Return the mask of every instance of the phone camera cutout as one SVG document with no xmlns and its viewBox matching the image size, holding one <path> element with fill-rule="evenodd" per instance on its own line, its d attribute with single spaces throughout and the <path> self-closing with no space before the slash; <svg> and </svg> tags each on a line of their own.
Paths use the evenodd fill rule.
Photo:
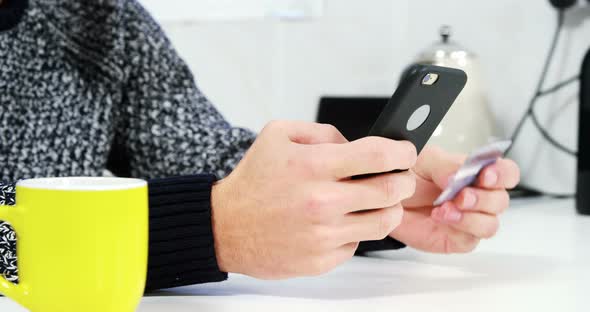
<svg viewBox="0 0 590 312">
<path fill-rule="evenodd" d="M 430 86 L 434 84 L 438 81 L 439 77 L 439 75 L 434 73 L 429 73 L 423 78 L 422 83 L 424 85 Z"/>
<path fill-rule="evenodd" d="M 408 120 L 406 127 L 407 131 L 413 131 L 417 129 L 423 125 L 427 120 L 431 112 L 431 108 L 430 105 L 424 105 L 419 108 L 412 114 Z"/>
</svg>

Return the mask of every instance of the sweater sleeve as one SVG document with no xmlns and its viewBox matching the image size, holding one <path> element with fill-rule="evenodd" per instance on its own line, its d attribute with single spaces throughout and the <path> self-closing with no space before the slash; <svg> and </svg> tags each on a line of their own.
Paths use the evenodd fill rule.
<svg viewBox="0 0 590 312">
<path fill-rule="evenodd" d="M 123 54 L 125 79 L 123 96 L 117 118 L 116 135 L 109 159 L 109 168 L 117 175 L 149 179 L 150 209 L 150 234 L 147 289 L 152 290 L 200 283 L 222 281 L 228 276 L 217 267 L 211 223 L 210 191 L 215 179 L 224 177 L 232 171 L 255 139 L 255 135 L 247 130 L 231 126 L 221 115 L 195 85 L 194 78 L 187 66 L 178 55 L 160 28 L 136 1 L 126 1 L 122 17 L 125 50 Z"/>
<path fill-rule="evenodd" d="M 149 181 L 150 218 L 150 233 L 148 277 L 145 289 L 150 290 L 195 284 L 199 283 L 223 281 L 227 278 L 227 274 L 219 270 L 215 255 L 214 243 L 211 221 L 210 196 L 215 177 L 211 175 L 199 175 L 173 178 L 155 179 Z"/>
</svg>

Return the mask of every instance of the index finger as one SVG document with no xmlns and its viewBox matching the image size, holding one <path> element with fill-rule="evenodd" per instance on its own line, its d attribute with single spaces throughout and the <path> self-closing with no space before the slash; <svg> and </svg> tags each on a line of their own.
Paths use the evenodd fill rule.
<svg viewBox="0 0 590 312">
<path fill-rule="evenodd" d="M 338 144 L 325 144 L 309 146 L 313 151 L 313 156 L 318 167 L 333 178 L 342 179 L 360 175 L 391 172 L 399 169 L 404 170 L 414 167 L 417 158 L 415 146 L 411 143 L 406 141 L 397 141 L 379 137 L 367 137 L 350 143 Z"/>
<path fill-rule="evenodd" d="M 339 144 L 349 142 L 334 125 L 299 121 L 275 121 L 266 126 L 270 127 L 272 131 L 281 131 L 285 133 L 292 142 L 300 144 L 309 145 L 330 143 Z"/>
</svg>

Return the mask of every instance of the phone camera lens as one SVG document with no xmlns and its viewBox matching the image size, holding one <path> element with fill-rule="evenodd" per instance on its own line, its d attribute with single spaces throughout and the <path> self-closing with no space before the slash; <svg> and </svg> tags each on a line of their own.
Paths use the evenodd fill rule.
<svg viewBox="0 0 590 312">
<path fill-rule="evenodd" d="M 425 85 L 430 86 L 434 84 L 438 81 L 439 75 L 434 73 L 428 73 L 423 79 L 422 84 Z"/>
</svg>

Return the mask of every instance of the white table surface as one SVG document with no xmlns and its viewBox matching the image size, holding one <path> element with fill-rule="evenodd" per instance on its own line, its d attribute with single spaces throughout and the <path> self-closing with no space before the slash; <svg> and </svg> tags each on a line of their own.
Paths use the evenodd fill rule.
<svg viewBox="0 0 590 312">
<path fill-rule="evenodd" d="M 450 311 L 454 312 L 495 311 L 590 311 L 590 218 L 576 215 L 573 200 L 540 200 L 514 201 L 512 207 L 503 218 L 502 228 L 497 237 L 484 243 L 472 254 L 447 256 L 425 254 L 408 249 L 397 251 L 375 253 L 372 258 L 356 258 L 333 272 L 322 277 L 273 282 L 256 280 L 243 276 L 233 275 L 228 282 L 195 286 L 165 291 L 143 299 L 139 312 L 172 311 L 306 311 Z M 0 312 L 18 312 L 25 311 L 4 298 L 0 298 Z"/>
</svg>

